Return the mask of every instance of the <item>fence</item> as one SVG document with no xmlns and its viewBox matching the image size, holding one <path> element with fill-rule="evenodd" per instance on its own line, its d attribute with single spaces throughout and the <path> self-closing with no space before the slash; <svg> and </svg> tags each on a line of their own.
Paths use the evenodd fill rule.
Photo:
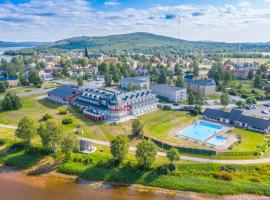
<svg viewBox="0 0 270 200">
<path fill-rule="evenodd" d="M 217 152 L 218 155 L 254 155 L 257 153 L 255 152 Z"/>
<path fill-rule="evenodd" d="M 186 147 L 178 146 L 174 146 L 170 144 L 165 143 L 147 136 L 144 136 L 144 139 L 149 139 L 155 143 L 155 144 L 163 149 L 167 150 L 171 148 L 175 148 L 179 150 L 180 152 L 187 153 L 196 154 L 212 156 L 221 155 L 254 155 L 257 153 L 255 152 L 218 152 L 214 150 L 200 149 Z"/>
<path fill-rule="evenodd" d="M 212 156 L 216 156 L 217 154 L 217 152 L 213 150 L 201 149 L 192 148 L 179 146 L 174 146 L 160 141 L 149 137 L 148 136 L 144 136 L 144 139 L 148 139 L 152 140 L 155 144 L 163 149 L 167 150 L 171 148 L 175 148 L 179 150 L 180 152 L 187 153 L 196 154 Z"/>
</svg>

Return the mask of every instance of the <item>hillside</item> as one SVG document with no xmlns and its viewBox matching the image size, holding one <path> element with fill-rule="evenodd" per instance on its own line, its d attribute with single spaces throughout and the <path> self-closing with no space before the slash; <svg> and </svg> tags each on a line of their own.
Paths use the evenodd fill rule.
<svg viewBox="0 0 270 200">
<path fill-rule="evenodd" d="M 35 51 L 42 52 L 48 52 L 77 50 L 81 50 L 88 47 L 91 51 L 96 52 L 101 51 L 105 52 L 126 51 L 131 51 L 149 53 L 182 53 L 205 52 L 251 52 L 270 51 L 270 46 L 263 44 L 241 43 L 235 43 L 209 42 L 191 41 L 181 40 L 164 36 L 141 32 L 136 33 L 118 35 L 114 35 L 95 37 L 79 37 L 61 40 L 51 44 L 41 46 L 34 48 Z"/>
</svg>

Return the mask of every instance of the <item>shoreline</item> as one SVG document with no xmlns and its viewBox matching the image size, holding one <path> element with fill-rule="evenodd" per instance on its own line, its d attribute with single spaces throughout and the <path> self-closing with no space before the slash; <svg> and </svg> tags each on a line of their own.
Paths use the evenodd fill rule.
<svg viewBox="0 0 270 200">
<path fill-rule="evenodd" d="M 29 175 L 27 174 L 26 170 L 23 170 L 16 167 L 4 165 L 0 165 L 0 173 L 14 172 L 21 173 L 29 177 L 34 176 L 43 177 L 53 177 L 65 180 L 71 180 L 75 184 L 79 186 L 83 184 L 84 185 L 88 185 L 94 188 L 108 189 L 106 190 L 120 188 L 124 188 L 129 190 L 133 190 L 142 193 L 147 193 L 164 194 L 169 196 L 173 196 L 181 198 L 190 197 L 189 199 L 208 200 L 249 200 L 253 199 L 260 200 L 270 199 L 270 197 L 264 196 L 259 196 L 250 194 L 228 195 L 223 195 L 221 196 L 204 193 L 200 193 L 196 192 L 179 190 L 173 190 L 156 187 L 146 186 L 138 184 L 133 184 L 129 185 L 129 184 L 113 182 L 99 181 L 93 181 L 86 179 L 80 177 L 75 175 L 70 175 L 54 171 L 45 174 Z"/>
</svg>

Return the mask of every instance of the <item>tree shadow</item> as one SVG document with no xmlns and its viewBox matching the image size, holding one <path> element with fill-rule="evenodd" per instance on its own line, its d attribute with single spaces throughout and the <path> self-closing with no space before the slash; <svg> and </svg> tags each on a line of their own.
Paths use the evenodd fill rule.
<svg viewBox="0 0 270 200">
<path fill-rule="evenodd" d="M 125 184 L 124 186 L 128 186 L 135 183 L 140 179 L 141 179 L 146 172 L 134 167 L 132 167 L 125 165 L 126 166 L 112 167 L 101 166 L 98 164 L 95 165 L 90 167 L 81 174 L 81 177 L 92 181 L 96 181 L 113 182 Z"/>
<path fill-rule="evenodd" d="M 44 158 L 47 154 L 46 154 L 35 148 L 30 149 L 26 150 L 21 146 L 20 147 L 20 143 L 17 143 L 13 145 L 1 152 L 0 153 L 0 163 L 2 163 L 8 166 L 19 167 L 17 168 L 25 169 L 29 168 L 36 164 L 39 161 Z"/>
</svg>

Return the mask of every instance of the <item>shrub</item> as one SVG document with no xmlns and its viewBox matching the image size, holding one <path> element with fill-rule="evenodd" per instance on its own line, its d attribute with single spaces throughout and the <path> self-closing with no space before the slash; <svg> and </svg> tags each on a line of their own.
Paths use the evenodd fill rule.
<svg viewBox="0 0 270 200">
<path fill-rule="evenodd" d="M 213 175 L 214 178 L 226 181 L 232 181 L 233 180 L 233 176 L 228 172 L 224 171 L 220 172 L 215 172 Z"/>
<path fill-rule="evenodd" d="M 63 106 L 64 107 L 60 107 L 59 109 L 59 113 L 60 115 L 64 115 L 68 113 L 68 112 L 67 108 Z"/>
<path fill-rule="evenodd" d="M 73 119 L 70 117 L 64 117 L 62 121 L 63 126 L 64 125 L 67 125 L 73 123 Z"/>
<path fill-rule="evenodd" d="M 171 110 L 171 106 L 167 105 L 163 105 L 162 109 L 165 110 Z"/>
<path fill-rule="evenodd" d="M 42 121 L 46 121 L 50 119 L 53 119 L 53 117 L 47 113 L 42 117 Z"/>
<path fill-rule="evenodd" d="M 254 176 L 250 178 L 250 181 L 253 182 L 260 182 L 260 181 L 259 177 Z"/>
<path fill-rule="evenodd" d="M 0 146 L 4 145 L 5 144 L 5 140 L 4 139 L 0 139 Z"/>
</svg>

